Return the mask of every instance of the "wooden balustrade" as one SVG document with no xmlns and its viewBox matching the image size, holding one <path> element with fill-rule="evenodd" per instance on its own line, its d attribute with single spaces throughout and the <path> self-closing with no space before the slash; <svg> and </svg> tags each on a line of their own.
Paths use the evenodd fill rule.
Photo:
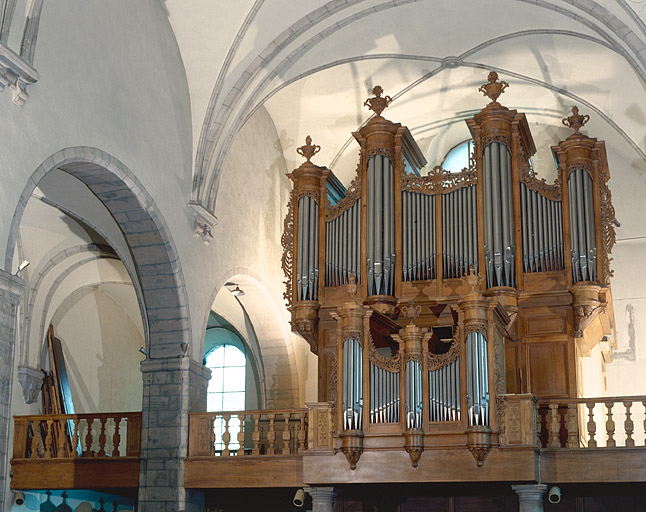
<svg viewBox="0 0 646 512">
<path fill-rule="evenodd" d="M 308 438 L 308 421 L 309 415 L 307 409 L 228 411 L 223 412 L 189 413 L 189 457 L 210 456 L 219 456 L 226 457 L 251 455 L 255 456 L 294 455 L 302 454 L 307 448 Z"/>
<path fill-rule="evenodd" d="M 52 459 L 95 458 L 138 458 L 140 453 L 141 412 L 126 413 L 77 414 L 69 415 L 35 415 L 14 417 L 14 436 L 13 459 Z"/>
<path fill-rule="evenodd" d="M 538 447 L 554 449 L 642 447 L 646 446 L 646 397 L 642 396 L 632 397 L 613 397 L 566 399 L 539 401 L 536 405 Z M 643 424 L 643 429 L 635 429 L 635 422 Z"/>
</svg>

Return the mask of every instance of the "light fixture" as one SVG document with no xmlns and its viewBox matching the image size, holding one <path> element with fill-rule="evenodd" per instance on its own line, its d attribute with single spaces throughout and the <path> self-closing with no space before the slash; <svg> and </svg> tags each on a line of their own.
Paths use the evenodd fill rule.
<svg viewBox="0 0 646 512">
<path fill-rule="evenodd" d="M 18 267 L 18 268 L 15 275 L 17 276 L 23 270 L 27 267 L 29 266 L 30 262 L 27 260 L 23 260 Z"/>
<path fill-rule="evenodd" d="M 235 288 L 232 290 L 230 290 L 232 295 L 236 296 L 237 297 L 242 296 L 245 294 L 243 290 L 241 290 L 238 284 L 235 284 Z"/>
<path fill-rule="evenodd" d="M 143 347 L 142 346 L 139 350 L 140 353 L 147 357 L 148 357 L 148 353 L 147 350 Z"/>
</svg>

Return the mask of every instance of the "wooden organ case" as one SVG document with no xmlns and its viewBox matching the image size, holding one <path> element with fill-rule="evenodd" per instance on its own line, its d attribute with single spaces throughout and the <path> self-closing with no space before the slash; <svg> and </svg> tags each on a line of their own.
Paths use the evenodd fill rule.
<svg viewBox="0 0 646 512">
<path fill-rule="evenodd" d="M 363 449 L 405 448 L 415 467 L 426 445 L 464 445 L 470 449 L 478 465 L 482 465 L 491 447 L 499 443 L 503 395 L 531 393 L 540 398 L 574 398 L 581 394 L 577 362 L 614 330 L 609 284 L 609 254 L 614 243 L 614 213 L 607 184 L 609 176 L 604 143 L 578 132 L 588 119 L 574 107 L 563 123 L 575 132 L 552 149 L 559 172 L 553 185 L 535 177 L 529 159 L 536 151 L 525 115 L 496 102 L 509 85 L 492 72 L 479 90 L 492 101 L 467 122 L 474 141 L 470 167 L 454 174 L 437 165 L 423 177 L 419 172 L 427 163 L 408 129 L 381 116 L 391 100 L 378 85 L 365 105 L 376 114 L 353 135 L 361 147 L 356 176 L 347 190 L 340 189 L 331 171 L 310 162 L 319 149 L 309 137 L 298 151 L 307 161 L 288 175 L 294 184 L 283 235 L 286 299 L 292 315 L 292 328 L 307 340 L 319 361 L 319 401 L 332 403 L 337 443 L 354 469 Z"/>
</svg>

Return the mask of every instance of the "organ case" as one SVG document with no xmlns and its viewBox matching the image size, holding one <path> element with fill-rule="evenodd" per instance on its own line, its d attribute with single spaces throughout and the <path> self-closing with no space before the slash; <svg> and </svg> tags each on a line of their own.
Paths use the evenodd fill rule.
<svg viewBox="0 0 646 512">
<path fill-rule="evenodd" d="M 361 147 L 356 177 L 338 201 L 330 200 L 328 189 L 335 176 L 328 170 L 309 161 L 318 150 L 309 137 L 299 151 L 307 161 L 288 176 L 295 182 L 283 237 L 288 302 L 294 330 L 304 335 L 319 358 L 319 400 L 335 403 L 336 428 L 343 451 L 354 466 L 363 450 L 394 443 L 401 434 L 414 466 L 428 442 L 453 437 L 469 447 L 481 465 L 491 445 L 498 442 L 499 400 L 504 393 L 532 393 L 542 398 L 575 397 L 581 392 L 576 358 L 585 357 L 601 338 L 613 333 L 609 254 L 614 243 L 614 214 L 607 185 L 609 174 L 604 144 L 578 132 L 588 119 L 575 109 L 564 121 L 575 133 L 552 148 L 559 171 L 553 185 L 536 177 L 529 160 L 536 150 L 525 115 L 497 103 L 509 85 L 492 72 L 480 91 L 492 101 L 466 123 L 473 138 L 474 151 L 468 167 L 454 174 L 437 165 L 425 175 L 419 174 L 426 161 L 408 129 L 381 116 L 391 100 L 378 85 L 365 105 L 376 114 L 353 135 Z"/>
</svg>

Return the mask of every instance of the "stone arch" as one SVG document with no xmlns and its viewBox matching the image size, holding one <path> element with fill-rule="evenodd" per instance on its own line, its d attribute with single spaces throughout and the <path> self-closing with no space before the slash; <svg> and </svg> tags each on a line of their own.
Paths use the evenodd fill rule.
<svg viewBox="0 0 646 512">
<path fill-rule="evenodd" d="M 267 285 L 257 273 L 244 267 L 235 267 L 226 272 L 214 290 L 209 305 L 213 304 L 216 296 L 226 282 L 236 282 L 245 293 L 239 300 L 251 320 L 257 336 L 260 350 L 260 363 L 264 375 L 266 407 L 270 409 L 290 408 L 300 406 L 298 371 L 288 319 L 284 317 L 283 311 Z M 204 320 L 201 332 L 205 332 L 210 311 L 210 305 Z"/>
<path fill-rule="evenodd" d="M 14 249 L 22 216 L 28 201 L 39 181 L 50 171 L 59 169 L 77 178 L 89 188 L 108 210 L 123 233 L 131 252 L 134 263 L 135 287 L 139 295 L 146 343 L 150 359 L 156 359 L 182 356 L 181 343 L 191 343 L 191 330 L 187 296 L 177 252 L 165 222 L 152 199 L 133 173 L 119 160 L 97 148 L 87 147 L 70 147 L 59 151 L 45 160 L 32 174 L 19 199 L 12 222 L 5 255 L 5 269 L 11 270 Z"/>
</svg>

